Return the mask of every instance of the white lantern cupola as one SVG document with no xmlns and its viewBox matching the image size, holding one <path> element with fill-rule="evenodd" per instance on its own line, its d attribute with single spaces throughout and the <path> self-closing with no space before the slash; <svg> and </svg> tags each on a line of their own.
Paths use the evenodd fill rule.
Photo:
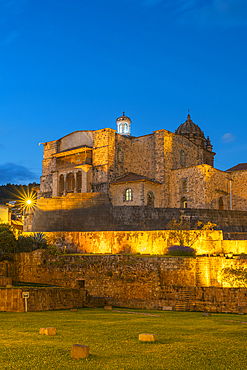
<svg viewBox="0 0 247 370">
<path fill-rule="evenodd" d="M 118 134 L 130 136 L 130 130 L 131 120 L 126 115 L 125 117 L 125 112 L 123 112 L 123 115 L 116 120 L 117 126 L 117 132 Z"/>
</svg>

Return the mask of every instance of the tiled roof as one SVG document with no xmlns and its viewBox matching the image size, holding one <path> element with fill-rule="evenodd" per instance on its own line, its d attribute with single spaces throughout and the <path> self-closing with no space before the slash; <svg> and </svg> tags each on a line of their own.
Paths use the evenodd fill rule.
<svg viewBox="0 0 247 370">
<path fill-rule="evenodd" d="M 241 163 L 227 170 L 226 171 L 226 172 L 239 171 L 247 170 L 247 163 Z"/>
<path fill-rule="evenodd" d="M 113 184 L 122 183 L 131 182 L 146 181 L 158 184 L 160 184 L 159 182 L 148 178 L 137 174 L 133 173 L 130 172 L 118 178 L 111 182 Z"/>
</svg>

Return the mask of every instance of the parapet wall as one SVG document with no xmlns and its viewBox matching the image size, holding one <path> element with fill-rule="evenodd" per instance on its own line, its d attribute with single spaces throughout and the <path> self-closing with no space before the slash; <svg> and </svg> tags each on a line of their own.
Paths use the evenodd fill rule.
<svg viewBox="0 0 247 370">
<path fill-rule="evenodd" d="M 24 231 L 48 232 L 61 231 L 81 232 L 94 231 L 115 231 L 156 230 L 164 230 L 169 221 L 173 218 L 180 219 L 181 215 L 181 210 L 178 208 L 154 208 L 146 206 L 123 206 L 113 207 L 111 204 L 107 195 L 103 193 L 82 193 L 78 194 L 69 194 L 65 197 L 39 198 L 37 204 L 33 219 L 30 214 L 26 216 L 24 224 Z M 247 232 L 247 212 L 241 211 L 222 211 L 211 209 L 184 209 L 182 212 L 187 219 L 191 220 L 192 224 L 199 220 L 205 222 L 211 222 L 216 224 L 218 229 L 227 232 Z"/>
</svg>

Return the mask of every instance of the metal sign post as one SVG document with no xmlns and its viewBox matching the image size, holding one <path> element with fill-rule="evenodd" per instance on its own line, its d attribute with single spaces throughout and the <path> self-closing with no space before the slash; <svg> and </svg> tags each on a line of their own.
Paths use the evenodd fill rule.
<svg viewBox="0 0 247 370">
<path fill-rule="evenodd" d="M 25 312 L 27 312 L 27 300 L 29 297 L 29 292 L 22 292 L 22 297 L 24 298 L 25 302 Z"/>
</svg>

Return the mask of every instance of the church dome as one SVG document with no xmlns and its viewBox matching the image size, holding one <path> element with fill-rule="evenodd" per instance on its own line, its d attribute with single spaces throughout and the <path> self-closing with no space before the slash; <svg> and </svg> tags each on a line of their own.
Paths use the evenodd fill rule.
<svg viewBox="0 0 247 370">
<path fill-rule="evenodd" d="M 190 114 L 187 115 L 187 120 L 179 126 L 175 132 L 175 134 L 179 135 L 183 135 L 187 137 L 192 136 L 196 136 L 201 138 L 205 140 L 205 137 L 203 132 L 198 125 L 194 123 L 191 119 Z"/>
<path fill-rule="evenodd" d="M 124 121 L 129 120 L 127 121 L 131 122 L 130 118 L 126 116 L 125 117 L 125 112 L 123 112 L 123 115 L 116 119 L 118 120 L 115 121 L 119 122 L 117 121 Z"/>
</svg>

